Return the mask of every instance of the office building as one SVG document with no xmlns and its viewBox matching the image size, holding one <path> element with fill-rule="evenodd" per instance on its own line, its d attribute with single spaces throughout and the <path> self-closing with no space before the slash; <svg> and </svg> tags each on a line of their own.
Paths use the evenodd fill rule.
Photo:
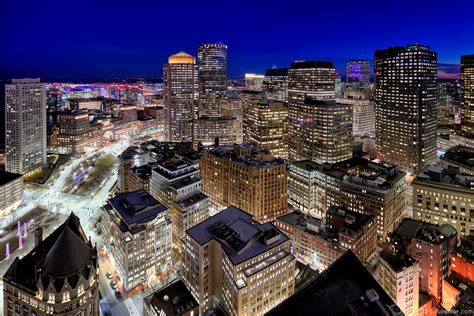
<svg viewBox="0 0 474 316">
<path fill-rule="evenodd" d="M 391 242 L 405 247 L 405 251 L 412 257 L 419 262 L 420 269 L 419 276 L 419 291 L 428 294 L 436 306 L 440 304 L 442 297 L 442 281 L 448 274 L 449 264 L 449 252 L 453 249 L 457 242 L 457 234 L 455 228 L 448 224 L 436 225 L 410 219 L 404 219 L 396 230 L 390 237 Z"/>
<path fill-rule="evenodd" d="M 118 156 L 119 162 L 120 162 L 118 170 L 117 178 L 119 192 L 129 192 L 138 190 L 140 185 L 139 177 L 136 176 L 139 174 L 134 171 L 135 168 L 139 168 L 141 166 L 146 166 L 150 159 L 150 152 L 146 148 L 142 148 L 138 146 L 130 146 Z"/>
<path fill-rule="evenodd" d="M 40 83 L 40 79 L 13 79 L 11 84 L 5 84 L 5 137 L 6 171 L 14 173 L 27 174 L 36 171 L 45 166 L 47 161 L 46 124 L 46 89 L 44 84 Z"/>
<path fill-rule="evenodd" d="M 471 162 L 474 161 L 474 147 L 471 147 L 462 145 L 458 145 L 448 149 L 444 154 L 440 156 L 440 161 L 442 165 L 448 168 L 450 167 L 458 168 L 460 173 L 466 174 L 474 176 L 474 164 Z"/>
<path fill-rule="evenodd" d="M 224 44 L 201 44 L 198 48 L 199 85 L 199 117 L 220 117 L 219 101 L 227 96 L 227 58 L 228 47 Z"/>
<path fill-rule="evenodd" d="M 218 210 L 231 205 L 238 207 L 251 214 L 260 223 L 273 221 L 276 216 L 286 213 L 287 209 L 287 174 L 284 159 L 273 157 L 268 150 L 259 148 L 255 143 L 247 143 L 242 145 L 216 147 L 204 153 L 199 166 L 202 178 L 203 192 L 209 196 L 214 208 Z"/>
<path fill-rule="evenodd" d="M 337 207 L 333 206 L 328 210 L 325 221 L 308 216 L 298 212 L 293 212 L 277 217 L 275 225 L 290 238 L 292 247 L 292 253 L 297 260 L 305 264 L 309 264 L 314 269 L 323 270 L 327 268 L 349 249 L 353 251 L 361 262 L 367 262 L 368 258 L 373 254 L 376 248 L 376 228 L 374 216 L 361 214 L 347 210 L 345 207 Z"/>
<path fill-rule="evenodd" d="M 409 255 L 403 252 L 399 253 L 391 245 L 381 251 L 380 255 L 379 270 L 379 283 L 406 316 L 414 316 L 418 315 L 419 299 L 419 263 Z"/>
<path fill-rule="evenodd" d="M 436 139 L 437 117 L 436 113 L 437 91 L 437 54 L 428 47 L 419 45 L 409 45 L 405 47 L 393 47 L 383 50 L 375 50 L 375 93 L 376 115 L 376 144 L 379 159 L 399 166 L 411 172 L 419 172 L 428 164 L 436 158 Z"/>
<path fill-rule="evenodd" d="M 461 87 L 462 95 L 461 118 L 461 127 L 464 132 L 470 137 L 474 136 L 474 55 L 465 55 L 461 57 Z"/>
<path fill-rule="evenodd" d="M 283 316 L 295 314 L 295 310 L 299 315 L 326 315 L 339 316 L 352 315 L 356 316 L 375 315 L 402 315 L 400 308 L 396 305 L 392 299 L 351 251 L 348 251 L 327 269 L 300 290 L 269 312 L 264 315 L 269 316 Z"/>
<path fill-rule="evenodd" d="M 260 147 L 268 149 L 272 155 L 288 159 L 288 144 L 287 140 L 288 128 L 288 105 L 282 102 L 272 101 L 257 101 L 249 104 L 246 108 L 243 115 L 243 120 L 244 142 L 256 142 Z"/>
<path fill-rule="evenodd" d="M 249 73 L 245 73 L 245 88 L 249 90 L 255 90 L 259 91 L 262 90 L 264 78 L 266 76 L 259 74 Z"/>
<path fill-rule="evenodd" d="M 192 294 L 181 280 L 177 279 L 176 280 L 148 296 L 144 298 L 144 316 L 190 316 L 199 315 L 199 307 L 198 303 Z"/>
<path fill-rule="evenodd" d="M 352 104 L 353 110 L 352 120 L 352 124 L 353 136 L 364 136 L 375 137 L 375 111 L 374 104 L 370 97 L 368 90 L 365 90 L 353 88 L 346 88 L 342 98 L 338 99 L 338 102 L 345 104 Z"/>
<path fill-rule="evenodd" d="M 434 224 L 451 224 L 457 231 L 460 236 L 467 236 L 474 232 L 474 223 L 472 220 L 474 213 L 474 201 L 472 195 L 474 184 L 474 178 L 473 176 L 460 173 L 458 168 L 452 167 L 444 167 L 440 165 L 430 165 L 423 170 L 412 182 L 413 190 L 413 217 L 415 219 Z"/>
<path fill-rule="evenodd" d="M 232 206 L 186 231 L 183 241 L 183 252 L 182 257 L 183 267 L 180 271 L 182 279 L 201 307 L 201 314 L 207 311 L 213 306 L 219 303 L 229 315 L 261 315 L 285 300 L 294 292 L 295 276 L 295 259 L 290 252 L 290 242 L 288 238 L 270 223 L 261 224 L 252 219 L 251 215 L 238 208 Z"/>
<path fill-rule="evenodd" d="M 5 217 L 20 206 L 22 198 L 23 190 L 23 179 L 21 174 L 17 174 L 4 171 L 0 170 L 0 217 Z"/>
<path fill-rule="evenodd" d="M 86 236 L 77 217 L 72 212 L 67 220 L 43 240 L 41 227 L 35 233 L 35 248 L 21 258 L 15 258 L 3 277 L 3 310 L 2 315 L 10 316 L 17 315 L 34 315 L 38 316 L 57 315 L 72 315 L 99 316 L 99 289 L 98 282 L 99 272 L 97 248 L 92 245 L 90 238 Z"/>
<path fill-rule="evenodd" d="M 163 66 L 163 79 L 164 85 L 163 94 L 166 117 L 166 139 L 169 141 L 192 141 L 192 122 L 195 116 L 195 102 L 197 94 L 197 67 L 194 57 L 183 52 L 168 57 L 168 63 Z"/>
<path fill-rule="evenodd" d="M 266 70 L 263 81 L 262 90 L 265 91 L 268 100 L 273 100 L 277 101 L 288 102 L 288 68 L 272 68 Z"/>
<path fill-rule="evenodd" d="M 120 193 L 108 200 L 107 204 L 103 207 L 101 221 L 104 244 L 104 249 L 108 256 L 126 291 L 130 290 L 147 282 L 157 274 L 166 271 L 171 264 L 172 230 L 171 223 L 168 217 L 168 209 L 148 193 L 143 190 L 130 192 Z"/>
<path fill-rule="evenodd" d="M 193 134 L 193 148 L 196 149 L 204 147 L 205 148 L 218 145 L 232 145 L 239 142 L 239 130 L 241 130 L 239 127 L 240 122 L 234 117 L 201 117 L 195 120 L 194 119 Z"/>
<path fill-rule="evenodd" d="M 346 82 L 352 84 L 356 84 L 365 87 L 369 86 L 370 82 L 370 60 L 349 60 L 346 64 Z"/>
<path fill-rule="evenodd" d="M 471 236 L 465 236 L 460 238 L 460 243 L 453 249 L 449 255 L 449 260 L 448 264 L 450 273 L 456 273 L 460 279 L 474 287 L 474 236 L 470 235 Z"/>
</svg>

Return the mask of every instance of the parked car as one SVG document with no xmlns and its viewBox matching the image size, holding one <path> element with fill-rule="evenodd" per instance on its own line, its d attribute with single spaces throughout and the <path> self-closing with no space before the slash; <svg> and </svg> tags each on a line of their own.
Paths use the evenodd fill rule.
<svg viewBox="0 0 474 316">
<path fill-rule="evenodd" d="M 118 300 L 121 300 L 123 298 L 122 294 L 119 290 L 115 290 L 115 295 Z"/>
<path fill-rule="evenodd" d="M 117 289 L 117 285 L 115 281 L 112 280 L 110 283 L 112 289 L 115 290 Z"/>
<path fill-rule="evenodd" d="M 112 279 L 112 275 L 111 272 L 108 271 L 106 274 L 106 276 L 108 279 Z"/>
</svg>

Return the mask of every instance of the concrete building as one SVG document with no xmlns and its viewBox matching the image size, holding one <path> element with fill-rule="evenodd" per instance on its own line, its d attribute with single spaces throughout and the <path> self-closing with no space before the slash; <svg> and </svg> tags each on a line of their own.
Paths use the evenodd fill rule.
<svg viewBox="0 0 474 316">
<path fill-rule="evenodd" d="M 4 217 L 6 216 L 15 210 L 20 206 L 23 192 L 23 180 L 22 175 L 8 172 L 0 170 L 0 217 Z"/>
<path fill-rule="evenodd" d="M 467 55 L 461 56 L 461 85 L 462 95 L 461 118 L 461 126 L 463 131 L 471 138 L 474 136 L 474 54 L 472 55 Z"/>
<path fill-rule="evenodd" d="M 262 86 L 262 90 L 266 92 L 266 96 L 268 100 L 273 100 L 277 101 L 288 102 L 288 68 L 272 68 L 266 70 Z"/>
<path fill-rule="evenodd" d="M 117 178 L 119 192 L 129 192 L 138 190 L 137 186 L 139 186 L 140 182 L 138 178 L 138 174 L 134 172 L 134 169 L 142 166 L 146 166 L 150 159 L 150 152 L 146 148 L 142 148 L 138 146 L 130 146 L 123 152 L 118 156 L 120 164 L 118 169 L 118 173 Z"/>
<path fill-rule="evenodd" d="M 200 169 L 203 180 L 203 192 L 209 196 L 214 207 L 218 210 L 231 205 L 235 205 L 249 213 L 259 222 L 263 223 L 272 221 L 278 216 L 287 212 L 287 174 L 284 159 L 273 157 L 268 150 L 259 148 L 255 143 L 246 143 L 241 145 L 217 147 L 205 152 L 200 162 Z"/>
<path fill-rule="evenodd" d="M 353 88 L 349 89 L 349 88 L 344 91 L 343 97 L 336 100 L 339 102 L 345 104 L 352 104 L 353 108 L 352 123 L 352 130 L 354 136 L 364 136 L 375 137 L 375 111 L 374 104 L 370 97 L 369 91 L 365 89 L 365 90 Z"/>
<path fill-rule="evenodd" d="M 3 308 L 2 315 L 8 316 L 19 315 L 34 315 L 38 316 L 57 315 L 72 315 L 99 316 L 98 257 L 97 250 L 83 231 L 78 218 L 72 213 L 67 220 L 45 239 L 42 239 L 42 228 L 35 232 L 35 247 L 21 259 L 17 256 L 3 277 Z"/>
<path fill-rule="evenodd" d="M 458 168 L 450 167 L 446 168 L 440 165 L 431 165 L 426 168 L 416 177 L 412 183 L 413 189 L 413 218 L 419 220 L 433 224 L 451 224 L 457 231 L 460 236 L 467 236 L 474 232 L 474 223 L 472 220 L 474 213 L 474 201 L 472 197 L 472 189 L 474 186 L 474 177 L 460 173 Z"/>
<path fill-rule="evenodd" d="M 298 212 L 293 212 L 277 217 L 275 225 L 281 230 L 290 238 L 292 246 L 292 253 L 296 258 L 300 262 L 311 265 L 313 269 L 323 270 L 327 268 L 349 249 L 353 251 L 361 262 L 366 262 L 376 249 L 376 228 L 374 216 L 362 214 L 350 211 L 343 207 L 331 207 L 328 211 L 325 220 L 320 220 L 303 214 Z"/>
<path fill-rule="evenodd" d="M 406 316 L 417 316 L 419 307 L 419 263 L 410 256 L 404 253 L 398 254 L 395 249 L 387 248 L 380 253 L 379 274 L 379 283 L 390 296 L 401 310 Z"/>
<path fill-rule="evenodd" d="M 186 231 L 186 235 L 183 239 L 183 268 L 180 272 L 184 282 L 198 302 L 203 313 L 219 303 L 229 315 L 262 315 L 286 299 L 294 292 L 295 277 L 295 259 L 290 252 L 290 242 L 288 238 L 270 223 L 261 224 L 252 219 L 252 215 L 232 206 Z"/>
<path fill-rule="evenodd" d="M 166 117 L 166 139 L 169 141 L 192 141 L 192 123 L 195 116 L 195 101 L 197 97 L 198 88 L 197 83 L 198 75 L 196 62 L 194 57 L 183 52 L 168 57 L 168 63 L 163 66 L 163 76 L 164 88 L 163 92 Z"/>
<path fill-rule="evenodd" d="M 146 282 L 157 274 L 166 271 L 171 264 L 172 230 L 171 223 L 168 217 L 168 209 L 148 193 L 143 190 L 138 191 L 121 193 L 110 199 L 103 208 L 101 221 L 105 251 L 108 255 L 126 291 L 130 290 Z"/>
<path fill-rule="evenodd" d="M 334 100 L 335 96 L 335 82 L 336 74 L 332 62 L 306 61 L 293 62 L 288 72 L 288 92 L 289 114 L 289 159 L 294 160 L 313 159 L 313 148 L 314 142 L 311 131 L 313 131 L 316 124 L 311 104 L 307 104 L 307 99 L 318 100 Z"/>
<path fill-rule="evenodd" d="M 205 148 L 211 147 L 216 145 L 216 143 L 220 145 L 232 145 L 238 143 L 241 138 L 239 138 L 239 124 L 241 123 L 236 117 L 220 117 L 216 118 L 212 117 L 202 117 L 194 120 L 193 133 L 193 148 L 196 149 L 204 147 Z"/>
<path fill-rule="evenodd" d="M 6 171 L 21 174 L 26 174 L 36 171 L 45 166 L 47 161 L 46 112 L 46 89 L 44 84 L 42 84 L 39 79 L 13 79 L 11 84 L 5 84 L 5 137 Z"/>
<path fill-rule="evenodd" d="M 266 316 L 282 316 L 298 314 L 299 315 L 324 315 L 339 316 L 352 315 L 356 316 L 377 315 L 402 315 L 400 308 L 394 303 L 392 299 L 351 251 L 348 251 L 338 259 L 327 269 L 321 272 L 318 277 L 311 281 L 304 287 L 275 308 L 266 314 Z"/>
<path fill-rule="evenodd" d="M 437 117 L 436 109 L 437 99 L 437 54 L 428 47 L 416 44 L 403 47 L 391 47 L 387 49 L 375 51 L 375 92 L 376 114 L 376 144 L 379 158 L 392 164 L 402 167 L 411 172 L 419 172 L 428 164 L 436 158 L 436 139 Z"/>
<path fill-rule="evenodd" d="M 440 158 L 440 162 L 441 162 L 443 166 L 449 168 L 449 166 L 459 168 L 460 173 L 466 174 L 474 176 L 474 147 L 470 147 L 462 145 L 458 145 L 448 149 Z"/>
<path fill-rule="evenodd" d="M 474 287 L 474 237 L 471 235 L 460 238 L 460 243 L 453 249 L 451 251 L 449 255 L 449 272 L 457 274 L 460 279 Z"/>
<path fill-rule="evenodd" d="M 272 155 L 286 159 L 288 158 L 288 141 L 287 137 L 288 133 L 288 105 L 282 102 L 268 101 L 256 101 L 245 108 L 243 116 L 243 122 L 244 142 L 256 142 L 260 147 L 268 149 Z"/>
</svg>

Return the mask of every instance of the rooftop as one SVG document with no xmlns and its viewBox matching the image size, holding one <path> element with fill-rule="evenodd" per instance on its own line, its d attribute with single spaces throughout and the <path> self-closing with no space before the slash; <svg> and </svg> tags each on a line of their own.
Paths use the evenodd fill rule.
<svg viewBox="0 0 474 316">
<path fill-rule="evenodd" d="M 417 261 L 408 254 L 403 251 L 398 251 L 398 247 L 391 245 L 387 245 L 380 253 L 380 258 L 385 260 L 390 266 L 392 270 L 396 272 L 400 272 L 407 268 L 412 267 Z"/>
<path fill-rule="evenodd" d="M 474 168 L 474 148 L 461 145 L 459 145 L 448 149 L 445 154 L 440 157 L 441 161 L 453 162 L 457 164 L 463 165 L 470 168 Z"/>
<path fill-rule="evenodd" d="M 183 315 L 198 307 L 198 303 L 185 285 L 181 280 L 177 279 L 172 283 L 162 288 L 144 299 L 154 311 L 158 316 L 162 310 L 164 315 L 177 316 Z"/>
<path fill-rule="evenodd" d="M 265 75 L 266 77 L 279 76 L 281 77 L 288 76 L 288 68 L 272 68 L 266 70 Z"/>
<path fill-rule="evenodd" d="M 302 69 L 321 68 L 334 68 L 332 62 L 328 61 L 296 61 L 292 63 L 291 64 L 291 69 Z"/>
<path fill-rule="evenodd" d="M 465 189 L 470 190 L 474 189 L 474 176 L 460 173 L 459 168 L 452 166 L 445 167 L 441 165 L 437 164 L 435 165 L 429 165 L 420 173 L 417 176 L 414 180 L 414 183 L 421 183 L 438 184 L 447 187 L 455 189 Z"/>
<path fill-rule="evenodd" d="M 401 311 L 388 295 L 357 258 L 351 251 L 347 251 L 331 265 L 328 269 L 324 270 L 321 274 L 282 303 L 266 314 L 267 316 L 294 315 L 296 310 L 301 315 L 330 315 L 334 316 L 345 315 L 389 315 L 391 310 L 396 311 Z"/>
<path fill-rule="evenodd" d="M 198 192 L 198 193 L 182 200 L 174 202 L 177 204 L 182 208 L 186 208 L 191 206 L 195 204 L 205 200 L 209 198 L 207 195 L 201 192 Z"/>
<path fill-rule="evenodd" d="M 86 236 L 80 224 L 78 217 L 71 213 L 67 220 L 37 246 L 25 256 L 21 259 L 16 257 L 12 264 L 4 275 L 4 279 L 12 283 L 20 285 L 36 294 L 39 280 L 41 280 L 43 288 L 47 288 L 52 282 L 57 292 L 60 292 L 67 279 L 69 285 L 74 288 L 78 283 L 81 274 L 88 280 L 93 267 L 97 269 L 97 251 L 95 247 L 92 247 L 91 243 Z"/>
<path fill-rule="evenodd" d="M 203 245 L 213 240 L 218 241 L 233 264 L 237 265 L 267 251 L 288 240 L 286 236 L 270 223 L 261 224 L 253 220 L 251 215 L 234 206 L 230 206 L 217 214 L 186 231 L 187 234 L 195 240 L 198 244 Z"/>
<path fill-rule="evenodd" d="M 0 171 L 0 186 L 2 186 L 17 179 L 22 177 L 22 175 L 1 170 Z"/>
<path fill-rule="evenodd" d="M 168 209 L 160 203 L 147 192 L 142 189 L 136 191 L 120 193 L 108 201 L 115 211 L 119 213 L 124 222 L 128 225 L 150 222 L 160 213 Z"/>
</svg>

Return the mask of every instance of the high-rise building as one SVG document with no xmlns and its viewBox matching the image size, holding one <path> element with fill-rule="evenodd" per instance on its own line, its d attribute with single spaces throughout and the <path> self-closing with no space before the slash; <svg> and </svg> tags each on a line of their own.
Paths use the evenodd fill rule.
<svg viewBox="0 0 474 316">
<path fill-rule="evenodd" d="M 135 191 L 139 189 L 137 187 L 138 183 L 134 169 L 141 166 L 146 165 L 150 159 L 150 155 L 149 151 L 143 148 L 136 146 L 129 147 L 123 152 L 118 156 L 120 164 L 118 170 L 117 178 L 119 192 L 126 192 Z"/>
<path fill-rule="evenodd" d="M 35 248 L 21 258 L 15 258 L 3 277 L 3 310 L 2 315 L 34 315 L 38 316 L 57 315 L 72 315 L 99 316 L 99 269 L 97 249 L 85 234 L 78 218 L 72 213 L 65 222 L 61 225 L 43 241 L 42 229 L 38 228 L 34 233 L 35 243 Z"/>
<path fill-rule="evenodd" d="M 261 147 L 270 150 L 271 154 L 286 159 L 288 158 L 288 144 L 287 140 L 288 128 L 288 107 L 286 103 L 274 101 L 258 101 L 252 102 L 244 109 L 243 120 L 244 142 L 255 142 Z"/>
<path fill-rule="evenodd" d="M 370 83 L 370 60 L 349 60 L 346 64 L 346 83 L 355 83 L 361 86 L 367 87 Z"/>
<path fill-rule="evenodd" d="M 218 210 L 228 206 L 234 205 L 251 214 L 258 221 L 262 223 L 272 221 L 278 216 L 287 212 L 287 175 L 285 161 L 281 158 L 274 158 L 267 149 L 261 149 L 254 142 L 232 146 L 220 146 L 205 152 L 200 161 L 200 171 L 202 176 L 203 192 L 209 196 L 214 208 Z"/>
<path fill-rule="evenodd" d="M 172 232 L 172 226 L 168 216 L 168 209 L 149 194 L 143 190 L 121 193 L 108 200 L 107 204 L 103 207 L 101 220 L 104 244 L 107 254 L 113 258 L 113 263 L 126 292 L 147 281 L 155 275 L 167 270 L 171 262 Z"/>
<path fill-rule="evenodd" d="M 184 282 L 198 302 L 201 308 L 200 313 L 205 312 L 217 304 L 221 305 L 228 314 L 233 316 L 244 315 L 261 315 L 282 302 L 294 292 L 295 276 L 295 259 L 290 252 L 290 241 L 286 236 L 270 223 L 261 224 L 252 219 L 251 215 L 232 205 L 214 216 L 187 230 L 182 241 L 183 254 L 182 255 L 183 267 L 179 272 Z"/>
<path fill-rule="evenodd" d="M 263 83 L 264 79 L 264 75 L 252 73 L 246 73 L 245 76 L 245 88 L 251 90 L 255 90 L 259 91 L 262 90 Z"/>
<path fill-rule="evenodd" d="M 409 255 L 403 252 L 399 253 L 395 250 L 387 247 L 381 251 L 380 255 L 379 272 L 379 283 L 395 302 L 397 305 L 406 316 L 418 316 L 419 298 L 419 263 Z"/>
<path fill-rule="evenodd" d="M 266 70 L 264 77 L 262 86 L 262 90 L 266 92 L 266 96 L 268 100 L 274 100 L 279 101 L 288 102 L 288 68 L 272 68 Z"/>
<path fill-rule="evenodd" d="M 460 173 L 458 168 L 452 167 L 445 167 L 438 165 L 430 165 L 423 170 L 412 182 L 413 190 L 413 218 L 419 220 L 435 224 L 451 224 L 457 231 L 460 236 L 468 236 L 474 232 L 474 223 L 472 219 L 474 215 L 474 205 L 472 195 L 474 184 L 473 176 Z"/>
<path fill-rule="evenodd" d="M 194 57 L 183 52 L 168 57 L 168 63 L 163 66 L 163 75 L 164 89 L 163 93 L 166 116 L 166 137 L 168 141 L 192 141 L 192 125 L 196 110 L 195 106 L 195 102 L 197 94 L 197 75 L 198 75 L 196 63 Z"/>
<path fill-rule="evenodd" d="M 46 165 L 47 159 L 47 141 L 46 134 L 47 130 L 46 121 L 46 89 L 44 84 L 40 83 L 40 79 L 13 79 L 11 84 L 5 85 L 5 121 L 6 125 L 5 136 L 6 171 L 14 173 L 25 174 L 35 171 Z"/>
<path fill-rule="evenodd" d="M 461 86 L 462 96 L 461 119 L 461 124 L 462 130 L 470 136 L 474 136 L 474 54 L 472 55 L 467 55 L 461 56 Z"/>
<path fill-rule="evenodd" d="M 406 169 L 411 172 L 419 172 L 436 157 L 436 139 L 437 117 L 436 107 L 437 101 L 437 53 L 426 46 L 416 45 L 409 45 L 405 47 L 393 47 L 383 50 L 375 50 L 375 92 L 376 114 L 376 144 L 379 158 Z"/>
<path fill-rule="evenodd" d="M 339 102 L 345 104 L 352 104 L 353 108 L 352 123 L 352 130 L 354 136 L 366 136 L 375 137 L 375 111 L 374 104 L 367 89 L 353 88 L 346 88 L 344 92 L 343 97 L 337 100 Z"/>
<path fill-rule="evenodd" d="M 313 135 L 315 133 L 317 112 L 321 107 L 316 108 L 311 104 L 319 100 L 334 100 L 335 96 L 335 82 L 336 74 L 332 62 L 306 61 L 293 62 L 288 72 L 288 91 L 289 113 L 289 137 L 288 141 L 289 149 L 289 160 L 295 160 L 312 159 L 317 158 L 313 151 L 315 144 L 317 141 Z"/>
<path fill-rule="evenodd" d="M 236 117 L 201 117 L 194 120 L 193 133 L 193 148 L 197 149 L 204 146 L 205 148 L 217 145 L 232 145 L 239 142 L 239 124 L 241 123 Z"/>
<path fill-rule="evenodd" d="M 227 79 L 228 47 L 224 44 L 201 44 L 198 48 L 199 85 L 199 116 L 214 117 L 220 117 L 219 100 L 227 96 Z"/>
</svg>

